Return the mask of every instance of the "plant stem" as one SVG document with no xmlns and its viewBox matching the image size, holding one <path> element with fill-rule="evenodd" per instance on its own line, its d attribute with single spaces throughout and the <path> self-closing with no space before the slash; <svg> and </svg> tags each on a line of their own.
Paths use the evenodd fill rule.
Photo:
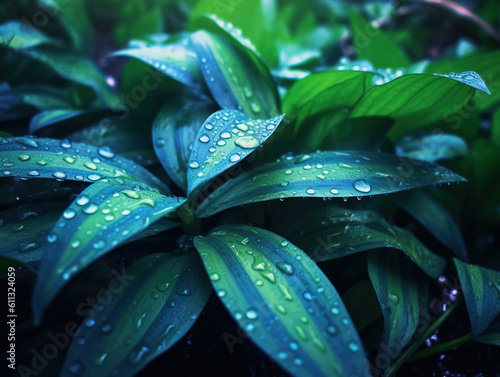
<svg viewBox="0 0 500 377">
<path fill-rule="evenodd" d="M 446 312 L 445 312 L 433 322 L 421 336 L 415 340 L 409 347 L 404 350 L 391 366 L 386 369 L 382 376 L 385 377 L 389 377 L 395 374 L 398 369 L 410 358 L 426 339 L 434 333 L 453 313 L 461 304 L 464 299 L 460 296 L 453 304 L 452 303 Z"/>
<path fill-rule="evenodd" d="M 467 334 L 444 343 L 433 347 L 415 352 L 407 361 L 411 362 L 427 357 L 443 352 L 447 351 L 463 344 L 469 341 L 471 337 L 470 333 Z"/>
<path fill-rule="evenodd" d="M 195 216 L 193 208 L 186 203 L 178 211 L 179 218 L 181 219 L 186 234 L 191 235 L 195 235 L 199 234 L 200 220 L 197 216 Z"/>
</svg>

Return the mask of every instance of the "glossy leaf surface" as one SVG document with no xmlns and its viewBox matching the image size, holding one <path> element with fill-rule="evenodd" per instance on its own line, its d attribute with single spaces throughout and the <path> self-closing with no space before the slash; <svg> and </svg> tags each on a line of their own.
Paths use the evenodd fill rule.
<svg viewBox="0 0 500 377">
<path fill-rule="evenodd" d="M 325 275 L 305 253 L 276 234 L 259 228 L 235 225 L 218 228 L 206 237 L 195 237 L 195 245 L 201 256 L 217 294 L 233 317 L 255 343 L 286 370 L 296 376 L 338 376 L 361 375 L 367 364 L 362 345 L 346 310 L 337 292 Z"/>
</svg>

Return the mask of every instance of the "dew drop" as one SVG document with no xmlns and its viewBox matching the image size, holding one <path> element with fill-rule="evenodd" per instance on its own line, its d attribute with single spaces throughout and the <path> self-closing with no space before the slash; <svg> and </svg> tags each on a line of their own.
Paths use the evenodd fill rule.
<svg viewBox="0 0 500 377">
<path fill-rule="evenodd" d="M 65 179 L 67 177 L 65 173 L 61 171 L 57 171 L 53 173 L 52 176 L 57 179 Z"/>
<path fill-rule="evenodd" d="M 33 171 L 29 171 L 28 174 L 30 176 L 39 176 L 40 174 L 40 172 L 36 170 L 31 170 Z"/>
<path fill-rule="evenodd" d="M 64 139 L 60 142 L 60 146 L 63 148 L 68 149 L 72 147 L 72 145 L 70 141 L 66 139 Z"/>
<path fill-rule="evenodd" d="M 257 312 L 255 310 L 251 309 L 249 309 L 246 313 L 246 317 L 249 319 L 253 320 L 257 318 L 258 316 Z"/>
<path fill-rule="evenodd" d="M 331 189 L 330 192 L 335 195 L 339 194 L 339 191 L 336 189 Z"/>
<path fill-rule="evenodd" d="M 109 159 L 113 159 L 111 158 L 115 157 L 115 153 L 111 151 L 109 147 L 105 146 L 98 149 L 98 154 L 103 157 Z"/>
<path fill-rule="evenodd" d="M 19 246 L 19 252 L 22 253 L 34 250 L 40 247 L 40 243 L 35 241 L 28 241 L 21 243 Z"/>
<path fill-rule="evenodd" d="M 71 209 L 66 209 L 63 213 L 63 217 L 66 219 L 71 219 L 75 217 L 76 213 L 76 211 L 70 208 Z"/>
<path fill-rule="evenodd" d="M 309 187 L 306 191 L 306 193 L 310 195 L 314 195 L 316 192 L 314 189 L 310 188 Z"/>
<path fill-rule="evenodd" d="M 231 156 L 230 159 L 231 162 L 237 162 L 242 158 L 237 154 L 235 154 Z"/>
<path fill-rule="evenodd" d="M 206 135 L 202 135 L 204 136 L 201 136 L 199 140 L 200 140 L 200 142 L 204 143 L 208 143 L 210 140 L 208 136 Z"/>
<path fill-rule="evenodd" d="M 88 206 L 83 209 L 83 212 L 86 214 L 93 214 L 98 211 L 98 206 L 96 204 L 92 203 L 91 202 Z"/>
<path fill-rule="evenodd" d="M 76 158 L 68 156 L 67 156 L 63 158 L 64 161 L 70 164 L 73 164 L 76 160 Z"/>
<path fill-rule="evenodd" d="M 358 191 L 363 193 L 367 193 L 371 191 L 371 187 L 368 182 L 365 181 L 361 179 L 358 180 L 357 180 L 353 183 L 353 187 Z"/>
<path fill-rule="evenodd" d="M 278 269 L 287 275 L 293 275 L 295 271 L 292 265 L 289 264 L 285 262 L 280 262 L 276 264 L 276 265 Z"/>
<path fill-rule="evenodd" d="M 235 144 L 242 148 L 247 149 L 252 149 L 258 147 L 260 143 L 259 142 L 255 137 L 251 136 L 243 136 L 235 140 Z"/>
<path fill-rule="evenodd" d="M 353 352 L 357 352 L 359 350 L 359 346 L 355 343 L 354 342 L 350 342 L 348 345 L 349 350 Z"/>
<path fill-rule="evenodd" d="M 140 199 L 141 197 L 140 193 L 136 191 L 132 190 L 123 190 L 122 193 L 126 196 L 131 199 Z"/>
<path fill-rule="evenodd" d="M 90 200 L 86 195 L 81 195 L 76 201 L 77 204 L 82 206 L 87 204 Z"/>
<path fill-rule="evenodd" d="M 251 104 L 251 110 L 256 113 L 262 112 L 261 111 L 261 106 L 254 102 L 252 103 Z"/>
</svg>

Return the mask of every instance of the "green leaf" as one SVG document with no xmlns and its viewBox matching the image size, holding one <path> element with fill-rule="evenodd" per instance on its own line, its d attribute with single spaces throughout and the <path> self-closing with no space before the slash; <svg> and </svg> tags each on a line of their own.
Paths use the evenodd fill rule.
<svg viewBox="0 0 500 377">
<path fill-rule="evenodd" d="M 201 0 L 190 14 L 190 29 L 203 28 L 213 32 L 213 25 L 209 25 L 207 21 L 215 21 L 219 27 L 227 32 L 231 37 L 240 41 L 247 38 L 254 47 L 252 49 L 258 52 L 259 56 L 261 56 L 269 67 L 274 67 L 278 60 L 278 52 L 277 43 L 283 37 L 286 32 L 285 27 L 278 19 L 279 14 L 275 0 L 249 0 L 234 2 L 230 2 L 207 0 Z M 215 19 L 210 20 L 206 15 L 216 15 Z M 244 42 L 242 44 L 249 47 L 248 43 Z M 258 27 L 256 27 L 256 20 L 258 20 Z"/>
<path fill-rule="evenodd" d="M 31 49 L 21 50 L 22 53 L 29 57 L 47 65 L 55 71 L 60 76 L 67 80 L 86 86 L 91 87 L 95 92 L 100 101 L 100 106 L 107 106 L 113 108 L 119 108 L 123 106 L 117 94 L 109 87 L 100 70 L 89 59 L 73 54 L 68 53 L 58 49 L 40 47 L 35 49 Z"/>
<path fill-rule="evenodd" d="M 308 118 L 318 114 L 327 110 L 332 110 L 336 108 L 351 107 L 355 105 L 358 100 L 371 85 L 371 81 L 373 77 L 372 73 L 352 71 L 333 71 L 331 72 L 324 72 L 311 75 L 297 82 L 287 93 L 284 99 L 283 104 L 284 111 L 288 116 L 297 117 L 296 121 L 295 134 L 301 125 Z"/>
<path fill-rule="evenodd" d="M 392 140 L 396 140 L 404 135 L 425 129 L 437 121 L 449 120 L 450 115 L 455 113 L 463 107 L 473 96 L 475 92 L 475 87 L 450 78 L 436 75 L 422 74 L 409 74 L 398 78 L 386 84 L 374 87 L 365 93 L 354 108 L 351 114 L 352 118 L 367 116 L 385 116 L 393 118 L 397 121 L 387 136 Z"/>
<path fill-rule="evenodd" d="M 183 96 L 181 101 L 172 102 L 165 104 L 156 117 L 153 124 L 152 133 L 155 151 L 161 163 L 172 180 L 181 188 L 187 192 L 187 175 L 189 158 L 191 151 L 194 147 L 197 134 L 205 121 L 215 110 L 215 106 L 213 102 L 197 99 L 188 100 Z"/>
<path fill-rule="evenodd" d="M 411 264 L 398 253 L 385 251 L 370 254 L 368 258 L 368 270 L 370 279 L 377 294 L 384 318 L 384 329 L 380 344 L 385 345 L 391 345 L 389 352 L 384 346 L 380 348 L 379 353 L 392 362 L 409 342 L 416 331 L 419 319 L 419 303 L 418 286 L 419 282 Z"/>
<path fill-rule="evenodd" d="M 107 115 L 111 115 L 109 109 L 94 109 L 86 110 L 64 109 L 53 109 L 51 110 L 43 111 L 38 113 L 31 119 L 29 127 L 29 133 L 33 135 L 34 134 L 40 135 L 47 131 L 47 127 L 53 130 L 56 127 L 61 127 L 67 124 L 66 134 L 67 130 L 79 126 L 86 125 L 90 123 L 98 121 Z M 67 125 L 71 122 L 71 126 Z"/>
<path fill-rule="evenodd" d="M 10 208 L 0 213 L 0 256 L 10 258 L 21 262 L 25 264 L 32 264 L 41 260 L 47 243 L 47 235 L 55 224 L 66 205 L 66 201 L 51 201 L 47 203 L 30 203 L 22 204 L 14 208 Z"/>
<path fill-rule="evenodd" d="M 364 19 L 360 13 L 352 9 L 349 13 L 354 50 L 359 58 L 368 60 L 377 68 L 397 68 L 406 67 L 412 64 L 392 38 L 379 28 L 375 28 L 371 23 Z"/>
<path fill-rule="evenodd" d="M 153 254 L 140 259 L 124 271 L 115 273 L 108 292 L 111 297 L 111 302 L 104 306 L 97 304 L 92 308 L 78 329 L 78 337 L 74 339 L 70 347 L 61 375 L 65 375 L 77 373 L 81 376 L 108 376 L 113 373 L 122 376 L 134 376 L 149 363 L 171 347 L 188 332 L 201 312 L 211 292 L 211 288 L 198 256 L 194 254 L 184 255 Z"/>
<path fill-rule="evenodd" d="M 278 116 L 279 98 L 270 74 L 266 66 L 243 49 L 235 45 L 229 40 L 220 36 L 199 30 L 191 36 L 191 41 L 198 55 L 198 61 L 206 82 L 213 96 L 221 108 L 228 110 L 240 110 L 251 118 L 262 119 Z"/>
<path fill-rule="evenodd" d="M 402 208 L 417 220 L 433 235 L 446 246 L 452 250 L 454 254 L 467 261 L 468 255 L 464 241 L 460 230 L 452 217 L 446 209 L 436 200 L 430 195 L 423 190 L 413 190 L 411 191 L 403 192 L 393 196 L 393 198 L 396 202 Z"/>
<path fill-rule="evenodd" d="M 126 56 L 138 59 L 149 65 L 162 73 L 187 86 L 192 88 L 199 93 L 207 92 L 202 73 L 199 67 L 196 54 L 187 44 L 187 39 L 176 43 L 170 43 L 163 45 L 157 45 L 147 46 L 140 48 L 130 48 L 115 52 L 110 56 Z"/>
<path fill-rule="evenodd" d="M 439 160 L 455 158 L 461 156 L 465 156 L 469 154 L 468 146 L 462 138 L 456 135 L 440 133 L 432 134 L 424 133 L 426 134 L 414 135 L 408 135 L 395 143 L 395 150 L 397 155 L 406 157 L 413 159 L 430 162 L 435 162 Z"/>
<path fill-rule="evenodd" d="M 491 138 L 494 143 L 498 146 L 500 146 L 500 107 L 494 111 L 492 117 Z"/>
<path fill-rule="evenodd" d="M 92 38 L 92 29 L 86 6 L 86 2 L 83 0 L 75 0 L 64 2 L 56 0 L 41 0 L 40 4 L 51 9 L 50 15 L 55 15 L 66 31 L 71 41 L 71 46 L 77 50 L 82 51 L 89 49 Z"/>
<path fill-rule="evenodd" d="M 27 84 L 29 85 L 22 85 L 15 88 L 15 94 L 19 96 L 19 102 L 36 108 L 40 110 L 54 110 L 69 109 L 71 106 L 68 99 L 68 94 L 67 90 L 47 85 Z"/>
<path fill-rule="evenodd" d="M 472 328 L 471 335 L 473 339 L 486 330 L 500 312 L 500 272 L 490 269 L 471 264 L 468 264 L 454 258 L 455 264 L 463 291 Z"/>
<path fill-rule="evenodd" d="M 498 64 L 500 57 L 500 51 L 493 51 L 476 54 L 458 59 L 452 59 L 432 62 L 426 67 L 425 72 L 432 73 L 443 73 L 462 71 L 471 71 L 478 72 L 484 79 L 486 86 L 491 88 L 491 96 L 482 92 L 478 92 L 475 96 L 475 102 L 474 106 L 481 110 L 485 110 L 500 101 L 500 91 L 498 87 L 500 78 L 500 67 Z"/>
<path fill-rule="evenodd" d="M 376 212 L 368 210 L 349 210 L 341 207 L 330 206 L 314 211 L 310 210 L 299 219 L 291 218 L 295 220 L 291 225 L 285 227 L 284 235 L 304 249 L 314 261 L 325 261 L 345 257 L 363 251 L 381 248 L 394 248 L 402 251 L 428 275 L 432 277 L 438 277 L 443 271 L 446 264 L 445 260 L 428 249 L 409 231 L 388 223 L 381 215 Z"/>
<path fill-rule="evenodd" d="M 23 23 L 19 21 L 10 21 L 0 25 L 0 45 L 15 49 L 23 49 L 45 44 L 56 44 L 56 41 L 43 33 L 38 29 L 32 27 L 27 23 Z"/>
<path fill-rule="evenodd" d="M 500 346 L 500 316 L 497 316 L 490 326 L 480 335 L 475 338 L 474 341 L 481 343 L 494 345 L 496 346 Z"/>
<path fill-rule="evenodd" d="M 361 342 L 338 293 L 324 274 L 306 254 L 283 238 L 269 231 L 252 227 L 235 225 L 218 228 L 206 237 L 197 236 L 194 241 L 219 297 L 240 326 L 256 344 L 289 373 L 295 376 L 339 376 L 362 375 L 368 368 Z"/>
<path fill-rule="evenodd" d="M 81 193 L 63 213 L 59 220 L 47 237 L 49 242 L 47 246 L 33 298 L 33 306 L 35 310 L 35 318 L 38 323 L 45 309 L 69 279 L 100 257 L 163 217 L 173 212 L 182 205 L 185 199 L 164 196 L 146 185 L 118 178 L 118 179 L 104 179 L 90 186 Z"/>
<path fill-rule="evenodd" d="M 284 115 L 265 120 L 261 119 L 251 119 L 241 112 L 234 110 L 222 110 L 213 114 L 206 120 L 196 136 L 189 159 L 187 178 L 188 184 L 188 196 L 197 187 L 240 162 L 269 138 L 279 125 Z"/>
<path fill-rule="evenodd" d="M 369 280 L 362 280 L 352 286 L 342 295 L 342 299 L 349 312 L 353 322 L 359 332 L 360 332 L 373 322 L 382 317 L 382 312 L 372 285 Z M 361 296 L 363 299 L 359 300 Z"/>
<path fill-rule="evenodd" d="M 281 198 L 296 197 L 358 197 L 383 194 L 434 184 L 464 181 L 462 177 L 438 165 L 422 162 L 415 164 L 410 160 L 392 155 L 365 151 L 345 151 L 341 152 L 316 152 L 308 155 L 286 156 L 276 161 L 245 172 L 221 185 L 197 208 L 198 216 L 204 217 L 238 205 Z"/>
<path fill-rule="evenodd" d="M 84 144 L 60 140 L 27 136 L 19 137 L 0 138 L 0 156 L 4 163 L 0 168 L 0 177 L 45 178 L 94 182 L 104 177 L 112 178 L 121 177 L 141 181 L 159 189 L 163 192 L 169 193 L 168 188 L 148 171 L 141 166 L 114 154 L 109 148 L 105 147 L 98 148 Z"/>
</svg>

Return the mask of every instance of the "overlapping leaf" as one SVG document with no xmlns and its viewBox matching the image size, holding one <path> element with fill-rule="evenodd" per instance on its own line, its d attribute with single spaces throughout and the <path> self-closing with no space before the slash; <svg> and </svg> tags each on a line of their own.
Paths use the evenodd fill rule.
<svg viewBox="0 0 500 377">
<path fill-rule="evenodd" d="M 272 232 L 247 226 L 225 226 L 215 230 L 207 237 L 196 236 L 195 242 L 216 291 L 231 314 L 252 340 L 287 371 L 295 376 L 339 376 L 362 375 L 367 365 L 362 345 L 356 331 L 338 294 L 327 278 L 317 266 L 304 252 Z"/>
<path fill-rule="evenodd" d="M 471 337 L 474 338 L 486 330 L 500 312 L 500 272 L 487 268 L 465 263 L 457 259 L 454 259 L 455 264 L 463 291 L 472 328 Z"/>
<path fill-rule="evenodd" d="M 275 131 L 284 116 L 280 116 L 265 120 L 259 119 L 255 120 L 236 110 L 230 111 L 221 110 L 211 115 L 204 123 L 197 135 L 190 155 L 187 174 L 188 188 L 189 193 L 202 184 L 240 162 L 269 138 L 271 134 Z"/>
<path fill-rule="evenodd" d="M 107 147 L 98 148 L 80 143 L 44 138 L 27 137 L 18 137 L 0 138 L 0 157 L 3 163 L 0 167 L 0 177 L 9 177 L 66 179 L 79 181 L 94 182 L 104 177 L 111 178 L 119 177 L 141 181 L 161 190 L 165 193 L 169 193 L 168 188 L 160 181 L 140 165 L 116 155 Z"/>
<path fill-rule="evenodd" d="M 341 152 L 318 152 L 307 155 L 286 156 L 273 163 L 269 163 L 243 173 L 223 184 L 198 207 L 198 214 L 204 217 L 234 206 L 268 200 L 292 197 L 351 197 L 384 194 L 422 186 L 442 183 L 464 181 L 462 177 L 438 165 L 422 162 L 415 164 L 410 160 L 392 155 L 365 151 L 345 151 Z"/>
<path fill-rule="evenodd" d="M 164 74 L 169 76 L 183 84 L 192 88 L 198 92 L 204 92 L 206 89 L 201 71 L 199 67 L 196 54 L 189 46 L 186 39 L 180 42 L 163 45 L 157 45 L 147 46 L 140 48 L 130 48 L 118 51 L 112 54 L 112 56 L 128 56 L 142 61 Z"/>
<path fill-rule="evenodd" d="M 445 208 L 431 196 L 422 190 L 413 190 L 407 192 L 397 193 L 393 198 L 403 209 L 416 219 L 432 234 L 440 241 L 449 248 L 459 257 L 465 260 L 469 259 L 465 244 L 460 230 L 454 220 Z"/>
<path fill-rule="evenodd" d="M 398 78 L 386 84 L 374 87 L 367 91 L 359 101 L 351 113 L 351 117 L 374 116 L 387 116 L 395 119 L 396 123 L 388 135 L 393 141 L 404 135 L 421 130 L 434 122 L 445 119 L 459 110 L 473 97 L 476 89 L 481 89 L 476 80 L 461 82 L 454 79 L 437 75 L 421 74 L 409 74 Z"/>
<path fill-rule="evenodd" d="M 187 191 L 187 175 L 189 158 L 194 145 L 203 145 L 195 142 L 197 134 L 205 121 L 215 109 L 215 104 L 209 101 L 191 100 L 182 99 L 186 100 L 181 103 L 177 102 L 167 103 L 159 112 L 153 124 L 152 133 L 155 151 L 160 161 L 172 180 L 180 187 Z"/>
<path fill-rule="evenodd" d="M 413 159 L 430 162 L 435 162 L 439 160 L 453 158 L 466 155 L 468 154 L 468 147 L 464 140 L 458 136 L 450 134 L 436 133 L 437 134 L 408 135 L 395 143 L 395 150 L 397 155 L 407 157 Z"/>
<path fill-rule="evenodd" d="M 373 77 L 373 73 L 350 71 L 333 71 L 314 74 L 307 77 L 297 82 L 287 93 L 283 101 L 284 113 L 292 116 L 297 115 L 295 133 L 306 118 L 325 111 L 343 107 L 350 107 L 354 105 L 367 89 L 371 86 L 371 82 Z"/>
<path fill-rule="evenodd" d="M 358 252 L 380 248 L 394 248 L 404 252 L 428 275 L 432 277 L 438 277 L 443 271 L 446 264 L 445 260 L 431 251 L 420 242 L 411 232 L 388 223 L 381 215 L 373 211 L 365 210 L 350 210 L 335 206 L 324 207 L 317 210 L 310 210 L 299 219 L 292 217 L 293 222 L 286 221 L 283 227 L 283 234 L 304 249 L 310 257 L 317 261 L 325 261 L 344 257 Z"/>
<path fill-rule="evenodd" d="M 78 337 L 73 340 L 60 376 L 75 374 L 81 376 L 108 376 L 113 373 L 122 376 L 134 376 L 150 362 L 171 347 L 190 329 L 201 312 L 211 292 L 211 288 L 198 256 L 194 254 L 178 256 L 165 254 L 153 254 L 139 260 L 124 271 L 115 273 L 108 292 L 112 301 L 103 308 L 100 304 L 91 310 L 78 329 Z"/>
<path fill-rule="evenodd" d="M 380 343 L 386 346 L 379 349 L 379 355 L 384 355 L 384 359 L 394 360 L 411 339 L 417 328 L 419 317 L 419 303 L 418 286 L 419 282 L 413 268 L 399 253 L 381 252 L 370 254 L 368 261 L 368 270 L 371 281 L 377 295 L 384 317 L 384 329 Z M 390 351 L 385 347 L 389 346 Z"/>
<path fill-rule="evenodd" d="M 29 24 L 18 21 L 10 21 L 0 25 L 0 45 L 15 49 L 21 49 L 28 48 L 44 44 L 53 44 L 57 42 L 40 31 Z"/>
<path fill-rule="evenodd" d="M 186 200 L 174 197 L 168 197 L 161 194 L 144 184 L 119 178 L 115 179 L 103 179 L 84 190 L 64 212 L 55 226 L 47 237 L 48 243 L 33 298 L 36 320 L 39 321 L 45 308 L 67 282 L 72 277 L 98 258 L 149 226 L 161 218 L 175 211 Z"/>
<path fill-rule="evenodd" d="M 238 46 L 233 44 L 229 39 L 203 31 L 192 34 L 191 41 L 198 55 L 198 61 L 206 82 L 214 98 L 223 109 L 230 110 L 239 110 L 251 118 L 258 119 L 268 119 L 278 115 L 279 99 L 277 92 L 267 67 Z"/>
</svg>

